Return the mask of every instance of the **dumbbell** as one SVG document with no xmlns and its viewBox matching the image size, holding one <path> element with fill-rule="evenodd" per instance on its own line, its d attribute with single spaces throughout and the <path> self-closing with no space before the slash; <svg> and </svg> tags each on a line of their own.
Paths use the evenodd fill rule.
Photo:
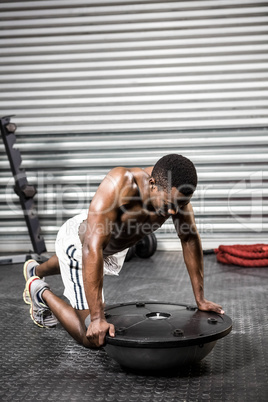
<svg viewBox="0 0 268 402">
<path fill-rule="evenodd" d="M 155 252 L 157 248 L 157 241 L 156 237 L 154 233 L 150 233 L 152 234 L 147 235 L 137 242 L 134 246 L 130 247 L 126 256 L 125 260 L 126 262 L 128 261 L 136 255 L 137 256 L 141 258 L 148 258 L 152 256 Z"/>
</svg>

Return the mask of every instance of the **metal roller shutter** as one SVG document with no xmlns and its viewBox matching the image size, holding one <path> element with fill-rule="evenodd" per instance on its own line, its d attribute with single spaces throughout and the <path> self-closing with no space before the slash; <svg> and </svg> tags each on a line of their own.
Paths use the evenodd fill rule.
<svg viewBox="0 0 268 402">
<path fill-rule="evenodd" d="M 30 183 L 38 187 L 37 204 L 43 232 L 48 249 L 52 252 L 57 231 L 64 220 L 88 207 L 91 198 L 105 173 L 114 166 L 149 166 L 166 153 L 177 152 L 189 157 L 196 165 L 199 176 L 199 186 L 193 201 L 198 226 L 205 247 L 214 247 L 220 244 L 265 242 L 268 230 L 267 152 L 268 136 L 268 1 L 233 0 L 181 1 L 100 0 L 96 1 L 43 0 L 39 1 L 0 1 L 1 12 L 0 39 L 1 54 L 0 65 L 0 116 L 15 115 L 11 120 L 18 125 L 16 145 L 21 152 Z M 21 210 L 12 188 L 13 182 L 2 142 L 0 146 L 0 219 L 0 252 L 25 251 L 31 247 Z M 172 224 L 169 220 L 157 233 L 160 249 L 175 249 L 179 246 Z"/>
</svg>

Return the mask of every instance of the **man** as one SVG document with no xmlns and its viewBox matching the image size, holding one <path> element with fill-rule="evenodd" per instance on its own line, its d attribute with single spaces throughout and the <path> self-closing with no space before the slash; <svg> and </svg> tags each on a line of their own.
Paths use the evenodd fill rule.
<svg viewBox="0 0 268 402">
<path fill-rule="evenodd" d="M 105 320 L 103 300 L 103 274 L 117 275 L 122 267 L 127 250 L 145 235 L 156 230 L 171 216 L 182 245 L 184 259 L 190 278 L 197 306 L 200 310 L 224 313 L 221 306 L 205 299 L 203 281 L 203 259 L 200 239 L 195 223 L 193 210 L 190 201 L 197 184 L 196 170 L 192 162 L 181 155 L 171 154 L 163 157 L 153 166 L 145 169 L 117 167 L 111 170 L 101 183 L 90 205 L 87 215 L 79 215 L 67 221 L 59 231 L 56 242 L 56 254 L 40 266 L 33 259 L 24 263 L 24 275 L 27 282 L 24 294 L 25 301 L 31 303 L 31 317 L 37 325 L 45 327 L 54 326 L 58 319 L 64 327 L 75 340 L 86 347 L 98 347 L 104 344 L 106 332 L 115 337 L 115 328 Z M 65 289 L 64 294 L 70 301 L 70 305 L 52 293 L 48 286 L 40 277 L 61 273 Z M 90 315 L 90 323 L 86 331 L 85 320 Z"/>
</svg>

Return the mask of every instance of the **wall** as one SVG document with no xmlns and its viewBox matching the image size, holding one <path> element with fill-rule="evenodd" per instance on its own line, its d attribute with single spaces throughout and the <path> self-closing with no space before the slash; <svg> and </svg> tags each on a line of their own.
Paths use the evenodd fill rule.
<svg viewBox="0 0 268 402">
<path fill-rule="evenodd" d="M 21 151 L 30 182 L 38 187 L 37 205 L 43 232 L 49 250 L 53 250 L 56 233 L 62 221 L 86 208 L 99 183 L 107 171 L 114 166 L 149 166 L 166 153 L 177 152 L 189 157 L 196 165 L 199 176 L 199 187 L 193 201 L 198 227 L 202 236 L 204 248 L 235 242 L 250 243 L 267 240 L 268 222 L 267 182 L 268 72 L 267 1 L 172 1 L 168 2 L 144 1 L 41 1 L 1 1 L 0 115 L 16 115 L 11 120 L 17 124 L 17 146 Z M 0 251 L 20 251 L 31 247 L 22 214 L 12 187 L 13 183 L 2 141 L 0 147 L 0 219 Z M 170 221 L 158 232 L 159 248 L 176 249 L 179 245 Z"/>
</svg>

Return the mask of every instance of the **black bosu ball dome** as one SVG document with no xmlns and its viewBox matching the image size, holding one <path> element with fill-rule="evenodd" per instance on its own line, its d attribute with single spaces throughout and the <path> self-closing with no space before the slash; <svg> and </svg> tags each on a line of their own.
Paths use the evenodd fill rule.
<svg viewBox="0 0 268 402">
<path fill-rule="evenodd" d="M 218 340 L 228 334 L 232 328 L 232 320 L 226 315 L 221 315 L 216 313 L 199 311 L 196 306 L 188 306 L 184 304 L 179 304 L 155 302 L 137 302 L 112 305 L 104 309 L 107 322 L 114 324 L 116 329 L 116 334 L 114 338 L 107 334 L 105 349 L 108 355 L 124 367 L 135 370 L 149 371 L 174 369 L 200 361 L 212 350 Z"/>
</svg>

